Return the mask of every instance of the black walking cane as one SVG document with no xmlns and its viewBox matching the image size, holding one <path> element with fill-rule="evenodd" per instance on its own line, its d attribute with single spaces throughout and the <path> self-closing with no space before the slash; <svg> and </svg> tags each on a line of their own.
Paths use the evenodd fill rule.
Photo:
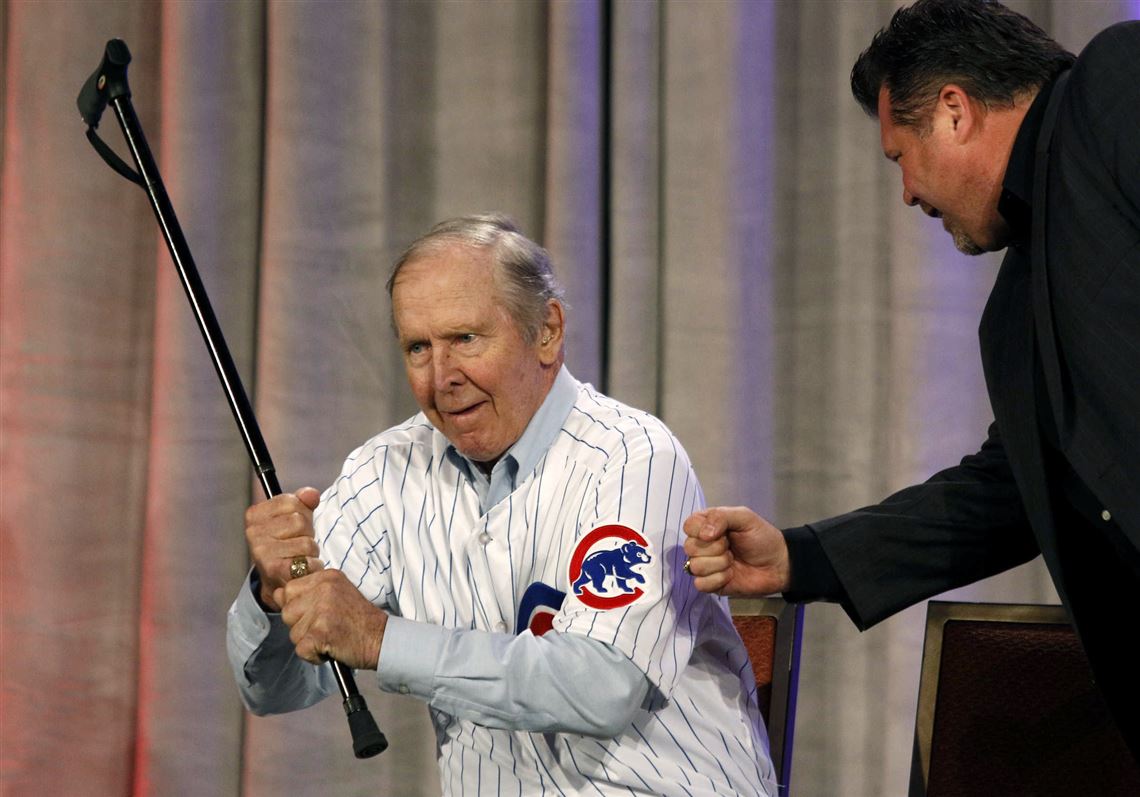
<svg viewBox="0 0 1140 797">
<path fill-rule="evenodd" d="M 132 57 L 123 40 L 113 39 L 107 43 L 101 64 L 82 87 L 77 100 L 79 110 L 87 127 L 87 137 L 104 160 L 119 174 L 143 187 L 147 194 L 238 426 L 250 458 L 267 499 L 282 493 L 263 437 L 186 242 L 133 108 L 127 78 L 127 67 Z M 388 742 L 376 724 L 356 686 L 351 670 L 339 662 L 330 661 L 343 701 L 353 739 L 354 754 L 358 758 L 372 757 L 386 749 Z M 98 137 L 95 130 L 108 101 L 113 108 L 138 171 L 133 170 Z"/>
</svg>

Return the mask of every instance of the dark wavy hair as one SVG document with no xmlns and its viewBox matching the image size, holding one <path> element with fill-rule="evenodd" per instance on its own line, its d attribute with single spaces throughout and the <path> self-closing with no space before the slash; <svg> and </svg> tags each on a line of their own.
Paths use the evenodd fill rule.
<svg viewBox="0 0 1140 797">
<path fill-rule="evenodd" d="M 1029 19 L 992 0 L 920 0 L 912 5 L 895 12 L 888 25 L 879 31 L 857 60 L 851 72 L 851 87 L 855 98 L 867 113 L 876 118 L 880 89 L 886 85 L 891 101 L 891 119 L 898 125 L 919 126 L 929 122 L 929 110 L 942 86 L 953 81 L 987 107 L 1011 108 L 1020 96 L 1035 90 L 1072 65 L 1076 59 Z"/>
</svg>

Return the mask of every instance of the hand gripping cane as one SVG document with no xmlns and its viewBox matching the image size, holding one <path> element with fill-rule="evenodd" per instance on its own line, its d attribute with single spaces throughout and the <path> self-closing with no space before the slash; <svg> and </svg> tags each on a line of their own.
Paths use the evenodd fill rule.
<svg viewBox="0 0 1140 797">
<path fill-rule="evenodd" d="M 87 137 L 106 162 L 119 174 L 143 187 L 147 194 L 245 444 L 247 451 L 267 498 L 282 493 L 270 456 L 220 328 L 133 108 L 126 73 L 131 57 L 126 44 L 117 38 L 107 43 L 101 64 L 85 83 L 77 99 L 79 110 L 87 126 Z M 343 701 L 353 739 L 354 754 L 358 758 L 372 757 L 386 749 L 388 742 L 376 724 L 356 686 L 351 670 L 338 662 L 330 661 Z M 94 132 L 108 102 L 113 108 L 137 168 L 137 172 L 120 159 Z"/>
</svg>

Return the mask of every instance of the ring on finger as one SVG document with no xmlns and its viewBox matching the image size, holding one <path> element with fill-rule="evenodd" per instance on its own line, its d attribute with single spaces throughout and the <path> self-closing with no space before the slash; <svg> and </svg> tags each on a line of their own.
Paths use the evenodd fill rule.
<svg viewBox="0 0 1140 797">
<path fill-rule="evenodd" d="M 683 568 L 684 572 L 689 575 L 692 575 L 691 566 L 691 559 L 686 559 L 684 563 Z"/>
<path fill-rule="evenodd" d="M 289 570 L 291 578 L 295 579 L 305 577 L 309 572 L 308 560 L 306 556 L 297 556 L 292 559 Z"/>
</svg>

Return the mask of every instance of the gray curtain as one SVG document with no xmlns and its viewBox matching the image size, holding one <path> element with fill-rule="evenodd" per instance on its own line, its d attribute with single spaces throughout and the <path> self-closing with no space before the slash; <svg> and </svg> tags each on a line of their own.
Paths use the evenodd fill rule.
<svg viewBox="0 0 1140 797">
<path fill-rule="evenodd" d="M 0 562 L 3 716 L 2 794 L 438 794 L 433 737 L 423 706 L 359 682 L 393 748 L 378 759 L 355 762 L 336 701 L 288 717 L 250 718 L 240 707 L 224 655 L 224 613 L 247 568 L 240 516 L 259 491 L 143 193 L 107 169 L 85 141 L 74 98 L 112 36 L 130 45 L 132 97 L 286 487 L 326 486 L 353 445 L 414 411 L 389 327 L 384 277 L 400 248 L 443 216 L 489 209 L 506 211 L 550 250 L 571 299 L 568 364 L 578 377 L 665 418 L 689 451 L 711 503 L 747 503 L 779 524 L 799 523 L 863 505 L 954 462 L 980 444 L 990 416 L 977 358 L 976 325 L 998 261 L 956 255 L 938 224 L 903 206 L 897 171 L 880 156 L 876 126 L 848 98 L 849 66 L 896 4 L 837 0 L 369 2 L 186 2 L 142 0 L 0 0 L 0 413 Z M 808 607 L 793 784 L 801 796 L 902 794 L 909 766 L 923 609 L 917 606 L 861 635 L 834 606 Z M 1105 25 L 1140 12 L 1122 0 L 1011 2 L 1074 50 Z M 978 600 L 1055 601 L 1042 567 L 1035 563 L 958 593 Z M 110 110 L 99 131 L 125 153 Z"/>
</svg>

